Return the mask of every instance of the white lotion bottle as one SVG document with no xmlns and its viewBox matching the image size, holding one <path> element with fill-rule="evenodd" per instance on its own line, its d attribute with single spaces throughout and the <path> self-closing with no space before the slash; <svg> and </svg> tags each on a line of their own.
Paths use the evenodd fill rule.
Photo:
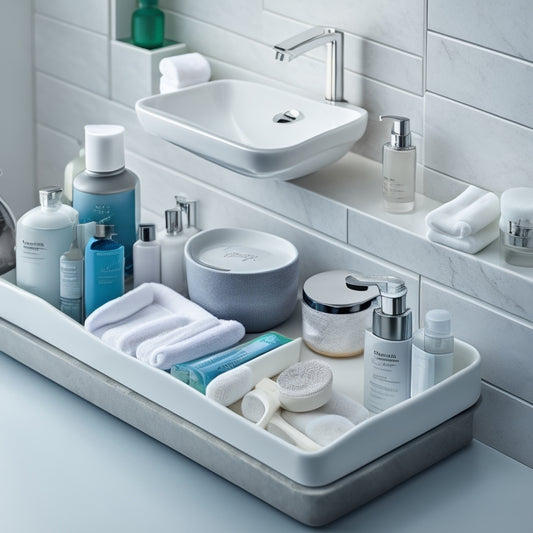
<svg viewBox="0 0 533 533">
<path fill-rule="evenodd" d="M 354 274 L 346 278 L 347 287 L 355 290 L 373 285 L 377 286 L 381 295 L 381 307 L 374 309 L 372 327 L 365 332 L 364 365 L 364 405 L 372 413 L 377 414 L 410 397 L 412 330 L 412 313 L 406 306 L 406 298 L 407 290 L 403 281 L 395 277 L 378 277 L 371 276 L 365 277 Z"/>
<path fill-rule="evenodd" d="M 161 250 L 159 242 L 156 241 L 155 224 L 139 224 L 139 239 L 133 244 L 133 284 L 134 288 L 146 282 L 152 282 L 161 283 Z"/>
<path fill-rule="evenodd" d="M 411 144 L 410 120 L 406 117 L 391 115 L 380 115 L 379 120 L 392 119 L 391 140 L 383 146 L 383 198 L 385 210 L 392 213 L 406 213 L 414 210 L 415 200 L 416 162 L 416 147 Z"/>
<path fill-rule="evenodd" d="M 413 337 L 411 372 L 411 396 L 418 394 L 442 381 L 453 374 L 454 358 L 454 338 L 451 332 L 451 317 L 448 311 L 441 309 L 435 309 L 427 312 L 425 318 L 425 328 L 417 331 Z"/>
<path fill-rule="evenodd" d="M 18 286 L 44 299 L 57 308 L 60 308 L 60 282 L 59 261 L 61 256 L 70 246 L 72 242 L 73 230 L 78 221 L 78 214 L 76 210 L 61 203 L 61 196 L 62 188 L 51 186 L 39 189 L 40 206 L 34 208 L 27 212 L 18 220 L 16 230 L 16 280 Z"/>
</svg>

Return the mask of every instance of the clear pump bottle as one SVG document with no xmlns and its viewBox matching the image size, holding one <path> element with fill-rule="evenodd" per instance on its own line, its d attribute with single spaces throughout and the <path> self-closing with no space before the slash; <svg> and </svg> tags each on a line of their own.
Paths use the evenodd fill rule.
<svg viewBox="0 0 533 533">
<path fill-rule="evenodd" d="M 73 238 L 71 246 L 60 258 L 60 310 L 78 322 L 83 323 L 83 306 L 84 258 L 83 253 L 78 244 L 77 229 L 76 225 L 73 230 Z"/>
<path fill-rule="evenodd" d="M 384 209 L 392 213 L 406 213 L 414 210 L 415 200 L 416 162 L 416 147 L 411 144 L 410 120 L 406 117 L 390 115 L 380 115 L 379 120 L 390 119 L 394 120 L 391 132 L 391 140 L 383 146 L 383 191 Z"/>
<path fill-rule="evenodd" d="M 348 288 L 356 290 L 374 285 L 380 290 L 381 298 L 381 307 L 374 309 L 373 316 L 372 329 L 367 330 L 365 336 L 364 361 L 364 405 L 371 413 L 378 413 L 410 397 L 412 330 L 412 313 L 406 306 L 406 299 L 407 289 L 401 279 L 394 277 L 360 276 L 355 274 L 346 278 L 346 284 Z"/>
<path fill-rule="evenodd" d="M 452 375 L 453 371 L 454 351 L 454 338 L 451 332 L 451 317 L 448 311 L 441 309 L 435 309 L 427 312 L 425 318 L 425 328 L 417 331 L 413 337 L 411 383 L 411 395 L 413 396 L 422 392 Z"/>
</svg>

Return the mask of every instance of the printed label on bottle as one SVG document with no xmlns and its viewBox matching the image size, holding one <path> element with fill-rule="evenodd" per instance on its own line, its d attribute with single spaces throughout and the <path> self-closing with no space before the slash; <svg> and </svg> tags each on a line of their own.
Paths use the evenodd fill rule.
<svg viewBox="0 0 533 533">
<path fill-rule="evenodd" d="M 416 346 L 412 346 L 412 354 L 411 391 L 412 396 L 420 393 L 429 388 L 435 384 L 435 356 L 425 352 Z"/>
<path fill-rule="evenodd" d="M 365 343 L 364 363 L 365 369 L 365 381 L 364 402 L 367 409 L 374 413 L 380 412 L 410 397 L 411 359 L 411 340 L 401 341 L 386 341 L 369 334 L 366 338 Z"/>
</svg>

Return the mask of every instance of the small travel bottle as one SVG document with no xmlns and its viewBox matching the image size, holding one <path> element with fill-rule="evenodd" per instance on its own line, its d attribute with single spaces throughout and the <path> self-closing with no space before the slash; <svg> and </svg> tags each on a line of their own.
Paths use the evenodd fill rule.
<svg viewBox="0 0 533 533">
<path fill-rule="evenodd" d="M 61 256 L 59 265 L 60 269 L 60 310 L 78 322 L 83 323 L 83 284 L 84 258 L 82 250 L 78 247 L 77 228 L 76 225 L 73 230 L 73 240 L 70 249 Z"/>
<path fill-rule="evenodd" d="M 451 320 L 449 311 L 439 309 L 427 311 L 425 318 L 425 328 L 417 331 L 413 337 L 411 372 L 411 396 L 418 394 L 449 377 L 453 372 L 454 348 L 454 338 L 451 333 Z"/>
<path fill-rule="evenodd" d="M 133 12 L 132 19 L 131 30 L 133 43 L 137 46 L 149 49 L 159 48 L 164 44 L 164 28 L 165 24 L 163 11 L 157 7 L 158 0 L 138 0 L 138 8 Z"/>
<path fill-rule="evenodd" d="M 139 224 L 139 238 L 133 246 L 133 284 L 134 288 L 146 282 L 152 282 L 161 283 L 161 250 L 160 243 L 155 240 L 155 224 Z"/>
<path fill-rule="evenodd" d="M 85 284 L 84 288 L 85 304 L 85 316 L 87 317 L 95 310 L 107 302 L 124 294 L 124 247 L 112 239 L 114 232 L 114 226 L 110 225 L 97 224 L 94 237 L 88 242 L 85 252 Z"/>
<path fill-rule="evenodd" d="M 72 242 L 73 229 L 78 221 L 78 213 L 71 207 L 61 204 L 61 187 L 50 186 L 39 189 L 40 206 L 34 208 L 27 212 L 18 220 L 16 230 L 16 280 L 18 286 L 44 299 L 56 307 L 60 308 L 60 285 L 59 260 L 61 256 L 70 246 Z"/>
<path fill-rule="evenodd" d="M 416 147 L 411 144 L 410 120 L 406 117 L 389 115 L 380 115 L 379 120 L 392 119 L 391 140 L 383 146 L 383 197 L 385 210 L 392 213 L 406 213 L 414 210 L 415 200 L 416 166 Z"/>
<path fill-rule="evenodd" d="M 365 336 L 364 361 L 364 405 L 371 413 L 378 413 L 410 397 L 412 330 L 412 315 L 410 309 L 406 308 L 406 298 L 407 290 L 404 283 L 401 279 L 393 277 L 378 277 L 371 276 L 365 277 L 354 274 L 346 278 L 347 287 L 355 290 L 373 285 L 379 288 L 381 296 L 381 308 L 375 308 L 373 312 L 372 329 L 367 330 Z"/>
<path fill-rule="evenodd" d="M 131 274 L 133 269 L 132 248 L 137 238 L 137 229 L 140 216 L 140 183 L 138 177 L 125 167 L 124 128 L 119 125 L 102 125 L 85 125 L 85 144 L 86 170 L 74 178 L 73 186 L 73 206 L 79 213 L 80 224 L 94 221 L 98 224 L 114 225 L 118 242 L 124 246 L 126 274 Z"/>
<path fill-rule="evenodd" d="M 189 236 L 184 233 L 182 221 L 182 210 L 179 208 L 165 210 L 165 216 L 166 230 L 160 237 L 159 241 L 161 248 L 161 283 L 171 288 L 182 295 L 187 295 L 187 285 L 185 267 L 184 248 Z"/>
</svg>

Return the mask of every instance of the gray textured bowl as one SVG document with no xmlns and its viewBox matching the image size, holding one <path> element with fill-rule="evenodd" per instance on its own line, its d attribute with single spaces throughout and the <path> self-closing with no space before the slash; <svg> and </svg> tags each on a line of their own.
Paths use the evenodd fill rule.
<svg viewBox="0 0 533 533">
<path fill-rule="evenodd" d="M 260 332 L 270 329 L 286 320 L 294 310 L 297 299 L 298 287 L 298 251 L 293 244 L 282 238 L 263 232 L 239 228 L 218 228 L 198 233 L 189 239 L 185 247 L 185 257 L 189 298 L 219 318 L 237 320 L 243 324 L 247 332 Z"/>
</svg>

